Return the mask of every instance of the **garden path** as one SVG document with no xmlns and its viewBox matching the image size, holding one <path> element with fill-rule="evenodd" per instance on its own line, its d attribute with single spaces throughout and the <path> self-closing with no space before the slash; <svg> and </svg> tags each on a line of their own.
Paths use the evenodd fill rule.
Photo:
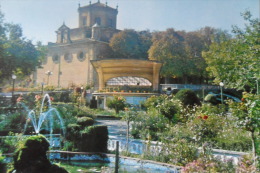
<svg viewBox="0 0 260 173">
<path fill-rule="evenodd" d="M 126 137 L 126 133 L 127 125 L 125 121 L 113 119 L 104 119 L 98 118 L 97 117 L 95 125 L 96 124 L 97 125 L 104 125 L 108 127 L 109 136 L 122 137 Z"/>
</svg>

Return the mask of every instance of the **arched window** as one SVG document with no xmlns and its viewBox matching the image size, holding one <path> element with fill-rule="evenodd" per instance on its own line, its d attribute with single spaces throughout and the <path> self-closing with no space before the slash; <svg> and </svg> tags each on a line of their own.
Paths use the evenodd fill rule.
<svg viewBox="0 0 260 173">
<path fill-rule="evenodd" d="M 120 86 L 120 85 L 124 86 L 124 85 L 141 86 L 152 86 L 152 83 L 148 80 L 144 78 L 140 77 L 124 76 L 126 77 L 118 77 L 112 78 L 107 81 L 107 85 Z"/>
<path fill-rule="evenodd" d="M 84 61 L 86 57 L 84 52 L 79 52 L 77 57 L 79 61 L 82 61 L 80 62 Z"/>
<path fill-rule="evenodd" d="M 52 58 L 54 63 L 57 63 L 55 64 L 59 63 L 59 55 L 54 55 Z"/>
</svg>

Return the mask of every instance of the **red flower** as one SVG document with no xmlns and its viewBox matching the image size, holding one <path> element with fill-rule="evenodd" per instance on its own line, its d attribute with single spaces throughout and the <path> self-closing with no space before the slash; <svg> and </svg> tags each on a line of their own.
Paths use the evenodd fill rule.
<svg viewBox="0 0 260 173">
<path fill-rule="evenodd" d="M 52 97 L 49 98 L 51 99 L 49 100 L 54 101 L 54 98 Z"/>
<path fill-rule="evenodd" d="M 208 117 L 209 116 L 205 115 L 203 117 L 204 120 L 208 119 Z"/>
</svg>

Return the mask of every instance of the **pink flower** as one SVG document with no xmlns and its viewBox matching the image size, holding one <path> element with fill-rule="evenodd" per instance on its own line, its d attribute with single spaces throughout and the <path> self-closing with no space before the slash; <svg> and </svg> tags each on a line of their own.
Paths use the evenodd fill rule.
<svg viewBox="0 0 260 173">
<path fill-rule="evenodd" d="M 23 101 L 23 97 L 21 96 L 19 96 L 16 101 L 18 102 L 22 102 Z"/>
<path fill-rule="evenodd" d="M 38 101 L 42 98 L 41 97 L 40 95 L 35 95 L 35 100 Z"/>
<path fill-rule="evenodd" d="M 52 97 L 49 98 L 51 99 L 49 100 L 54 101 L 54 98 Z"/>
</svg>

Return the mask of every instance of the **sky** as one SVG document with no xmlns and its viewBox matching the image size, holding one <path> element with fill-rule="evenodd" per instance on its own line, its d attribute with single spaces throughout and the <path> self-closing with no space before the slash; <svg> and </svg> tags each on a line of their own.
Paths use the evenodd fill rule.
<svg viewBox="0 0 260 173">
<path fill-rule="evenodd" d="M 110 6 L 114 8 L 118 5 L 117 28 L 121 30 L 126 29 L 134 29 L 138 31 L 142 30 L 159 31 L 163 31 L 169 28 L 173 28 L 177 30 L 194 31 L 206 26 L 209 26 L 222 29 L 231 32 L 233 24 L 243 28 L 245 22 L 240 14 L 246 10 L 250 10 L 254 18 L 259 18 L 260 0 L 100 0 L 101 4 L 107 2 L 109 7 Z M 78 4 L 84 6 L 89 4 L 89 0 L 0 0 L 1 11 L 5 16 L 5 22 L 10 22 L 21 25 L 24 36 L 34 42 L 40 41 L 46 44 L 49 42 L 56 42 L 56 35 L 55 31 L 65 22 L 66 25 L 71 28 L 78 28 Z M 92 0 L 93 4 L 99 0 Z"/>
</svg>

